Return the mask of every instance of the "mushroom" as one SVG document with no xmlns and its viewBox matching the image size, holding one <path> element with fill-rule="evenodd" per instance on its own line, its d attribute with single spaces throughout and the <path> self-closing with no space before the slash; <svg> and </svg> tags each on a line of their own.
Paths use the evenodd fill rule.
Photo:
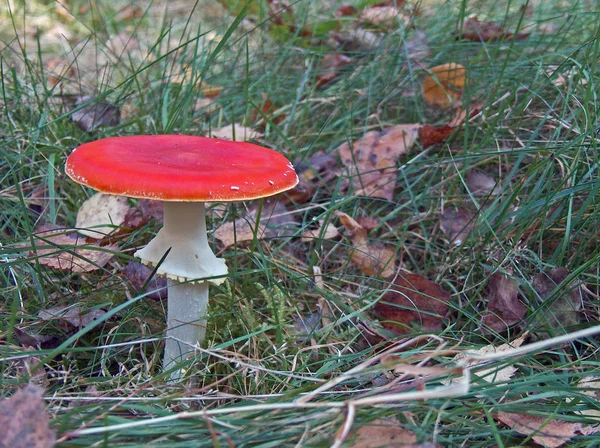
<svg viewBox="0 0 600 448">
<path fill-rule="evenodd" d="M 65 170 L 67 175 L 76 182 L 105 193 L 163 201 L 164 224 L 154 239 L 134 254 L 146 264 L 158 266 L 157 273 L 168 278 L 168 315 L 163 369 L 167 370 L 190 355 L 204 339 L 208 298 L 208 283 L 220 284 L 225 281 L 228 270 L 224 260 L 216 257 L 208 245 L 204 202 L 228 202 L 249 200 L 267 197 L 293 188 L 299 181 L 292 164 L 282 155 L 275 151 L 249 143 L 182 135 L 155 135 L 106 138 L 79 146 L 68 157 Z M 171 379 L 178 379 L 180 374 L 176 370 Z"/>
</svg>

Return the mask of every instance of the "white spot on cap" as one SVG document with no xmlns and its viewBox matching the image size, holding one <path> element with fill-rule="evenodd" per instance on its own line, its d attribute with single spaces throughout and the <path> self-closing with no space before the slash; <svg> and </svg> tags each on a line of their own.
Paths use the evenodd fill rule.
<svg viewBox="0 0 600 448">
<path fill-rule="evenodd" d="M 270 185 L 274 185 L 274 182 L 271 180 L 268 181 Z"/>
<path fill-rule="evenodd" d="M 241 188 L 237 186 L 231 186 L 231 188 L 230 186 L 231 190 L 238 190 Z"/>
</svg>

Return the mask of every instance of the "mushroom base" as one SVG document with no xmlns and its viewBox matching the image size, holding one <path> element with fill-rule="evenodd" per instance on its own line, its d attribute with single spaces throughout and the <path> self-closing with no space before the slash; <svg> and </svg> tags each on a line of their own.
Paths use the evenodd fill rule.
<svg viewBox="0 0 600 448">
<path fill-rule="evenodd" d="M 200 345 L 204 338 L 206 327 L 206 320 L 208 300 L 208 282 L 194 283 L 183 283 L 168 279 L 168 309 L 166 339 L 163 368 L 167 370 L 193 354 L 195 347 Z M 171 376 L 171 380 L 178 380 L 182 373 L 177 369 Z"/>
</svg>

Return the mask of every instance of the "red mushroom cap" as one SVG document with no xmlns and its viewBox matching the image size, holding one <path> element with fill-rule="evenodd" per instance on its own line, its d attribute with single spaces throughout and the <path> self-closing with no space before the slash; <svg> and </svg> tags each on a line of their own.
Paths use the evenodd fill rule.
<svg viewBox="0 0 600 448">
<path fill-rule="evenodd" d="M 255 199 L 273 195 L 293 188 L 299 181 L 292 164 L 280 153 L 254 144 L 186 135 L 153 135 L 149 136 L 130 136 L 107 138 L 84 144 L 76 148 L 67 159 L 66 174 L 77 182 L 105 193 L 166 201 L 238 201 Z"/>
</svg>

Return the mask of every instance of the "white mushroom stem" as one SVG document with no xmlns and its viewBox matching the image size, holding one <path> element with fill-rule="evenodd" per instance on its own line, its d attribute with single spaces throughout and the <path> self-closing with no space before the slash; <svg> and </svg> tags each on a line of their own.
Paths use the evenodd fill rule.
<svg viewBox="0 0 600 448">
<path fill-rule="evenodd" d="M 153 240 L 145 247 L 134 254 L 147 264 L 157 265 L 170 248 L 169 253 L 159 266 L 157 272 L 168 277 L 168 310 L 165 354 L 163 367 L 168 370 L 173 364 L 181 361 L 193 353 L 195 347 L 203 342 L 206 324 L 206 314 L 208 303 L 208 282 L 222 283 L 227 272 L 227 268 L 223 260 L 216 257 L 208 245 L 204 203 L 184 202 L 163 202 L 164 212 L 164 225 Z M 179 378 L 178 372 L 171 378 Z"/>
<path fill-rule="evenodd" d="M 168 279 L 168 301 L 166 337 L 163 366 L 164 370 L 168 370 L 175 364 L 184 360 L 194 352 L 194 345 L 203 343 L 206 327 L 206 319 L 208 303 L 208 282 L 192 283 L 184 283 L 174 280 Z M 176 371 L 171 375 L 171 379 L 179 379 L 180 371 Z"/>
</svg>

